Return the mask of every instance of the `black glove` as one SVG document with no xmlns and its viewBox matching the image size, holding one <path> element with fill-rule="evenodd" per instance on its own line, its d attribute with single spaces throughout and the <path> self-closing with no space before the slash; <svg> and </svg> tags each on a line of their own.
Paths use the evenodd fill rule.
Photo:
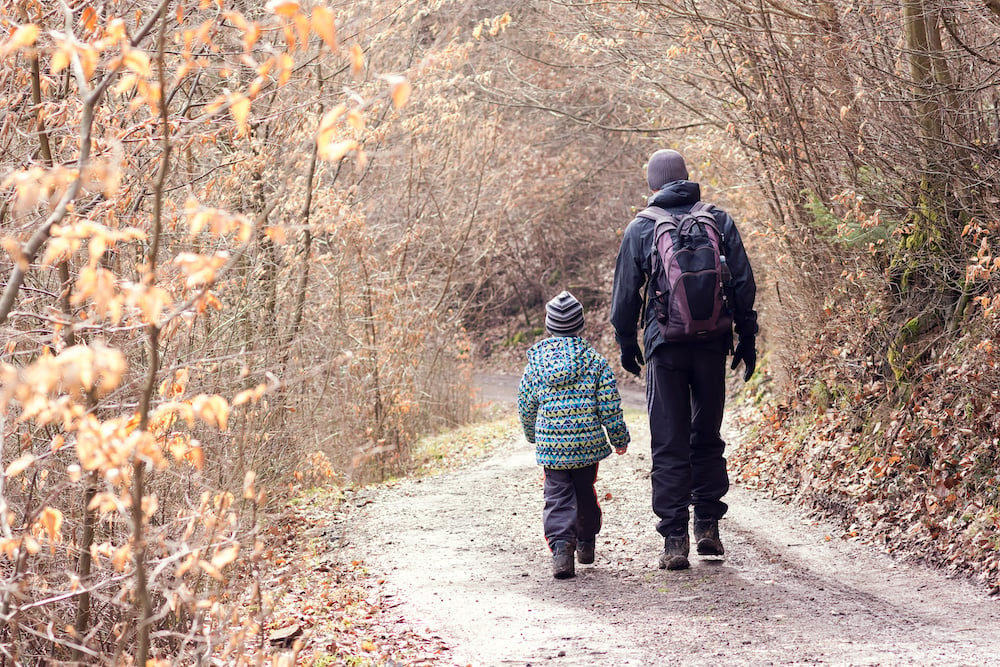
<svg viewBox="0 0 1000 667">
<path fill-rule="evenodd" d="M 621 344 L 621 365 L 627 371 L 637 376 L 641 376 L 641 367 L 644 362 L 642 352 L 637 342 L 632 341 Z"/>
<path fill-rule="evenodd" d="M 731 369 L 735 370 L 741 360 L 745 367 L 743 378 L 745 382 L 749 381 L 754 372 L 756 366 L 757 356 L 754 336 L 741 336 L 733 354 L 733 359 L 731 365 Z"/>
</svg>

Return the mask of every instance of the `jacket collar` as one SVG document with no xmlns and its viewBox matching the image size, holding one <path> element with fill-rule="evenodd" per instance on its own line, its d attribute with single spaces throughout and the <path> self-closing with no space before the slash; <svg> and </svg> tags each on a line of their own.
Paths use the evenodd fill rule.
<svg viewBox="0 0 1000 667">
<path fill-rule="evenodd" d="M 648 205 L 664 208 L 687 207 L 692 206 L 701 199 L 699 183 L 685 180 L 671 182 L 649 197 Z"/>
</svg>

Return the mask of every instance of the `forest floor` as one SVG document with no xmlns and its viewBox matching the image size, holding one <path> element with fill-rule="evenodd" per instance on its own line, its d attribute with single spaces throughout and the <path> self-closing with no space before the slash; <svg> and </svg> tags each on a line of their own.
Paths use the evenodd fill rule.
<svg viewBox="0 0 1000 667">
<path fill-rule="evenodd" d="M 328 664 L 377 665 L 767 665 L 1000 665 L 1000 601 L 971 582 L 882 554 L 796 508 L 735 485 L 726 498 L 731 508 L 720 527 L 727 554 L 722 559 L 693 556 L 690 570 L 672 572 L 656 569 L 661 543 L 650 508 L 649 440 L 641 394 L 634 390 L 622 390 L 633 440 L 627 455 L 602 462 L 597 488 L 605 516 L 594 565 L 578 566 L 575 579 L 554 580 L 541 530 L 542 474 L 519 430 L 511 428 L 484 454 L 454 470 L 348 492 L 319 528 L 320 546 L 315 556 L 334 564 L 361 592 L 334 616 L 339 634 L 325 647 L 356 651 L 357 657 Z M 510 415 L 516 378 L 490 375 L 483 384 L 483 396 Z M 305 572 L 299 579 L 300 595 L 315 600 L 318 575 Z M 299 620 L 315 634 L 320 628 L 315 619 Z"/>
</svg>

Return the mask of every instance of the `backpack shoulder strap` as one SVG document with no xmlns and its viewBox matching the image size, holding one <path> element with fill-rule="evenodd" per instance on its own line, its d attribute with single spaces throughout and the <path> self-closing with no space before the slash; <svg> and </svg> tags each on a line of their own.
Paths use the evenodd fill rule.
<svg viewBox="0 0 1000 667">
<path fill-rule="evenodd" d="M 657 206 L 649 206 L 637 214 L 637 216 L 653 220 L 657 224 L 664 221 L 677 219 L 674 215 L 662 208 Z"/>
<path fill-rule="evenodd" d="M 650 282 L 654 280 L 659 262 L 657 247 L 660 239 L 664 233 L 677 228 L 678 224 L 678 218 L 661 207 L 651 205 L 639 212 L 637 216 L 654 221 L 654 230 L 652 247 L 650 252 L 651 272 L 643 285 L 639 321 L 640 328 L 645 328 L 649 286 Z"/>
</svg>

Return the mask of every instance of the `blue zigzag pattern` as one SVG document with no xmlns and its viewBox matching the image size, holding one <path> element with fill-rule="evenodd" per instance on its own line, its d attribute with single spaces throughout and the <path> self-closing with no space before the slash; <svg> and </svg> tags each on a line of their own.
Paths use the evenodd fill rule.
<svg viewBox="0 0 1000 667">
<path fill-rule="evenodd" d="M 611 455 L 612 447 L 621 448 L 630 443 L 630 436 L 622 414 L 621 399 L 613 373 L 606 359 L 581 337 L 551 337 L 536 343 L 528 352 L 528 362 L 520 383 L 518 395 L 519 415 L 526 439 L 536 445 L 536 461 L 542 466 L 558 469 L 580 468 L 597 462 Z"/>
</svg>

